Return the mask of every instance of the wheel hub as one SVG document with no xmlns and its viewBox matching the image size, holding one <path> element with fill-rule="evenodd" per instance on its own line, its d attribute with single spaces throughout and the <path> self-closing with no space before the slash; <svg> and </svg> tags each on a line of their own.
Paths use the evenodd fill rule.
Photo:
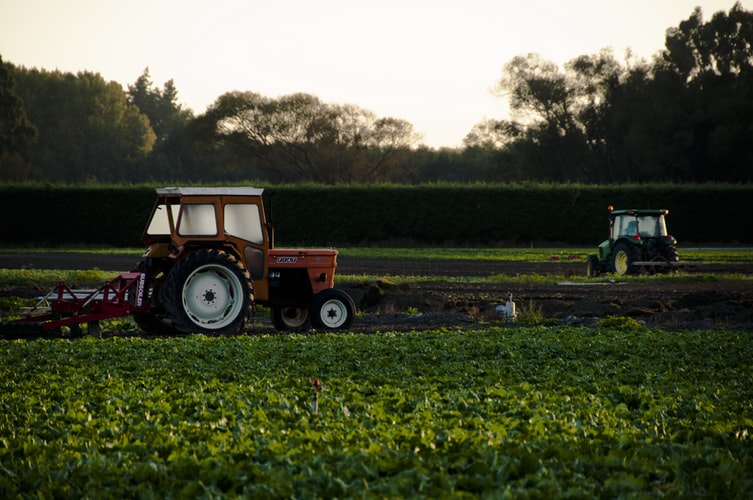
<svg viewBox="0 0 753 500">
<path fill-rule="evenodd" d="M 234 275 L 224 272 L 220 269 L 210 266 L 195 270 L 185 282 L 183 297 L 184 310 L 195 324 L 210 328 L 219 328 L 234 319 L 238 308 L 242 305 L 242 297 L 240 297 L 240 284 Z"/>
<path fill-rule="evenodd" d="M 344 323 L 347 316 L 347 313 L 345 309 L 345 305 L 341 302 L 337 300 L 327 300 L 320 310 L 320 317 L 324 325 L 329 328 L 338 328 Z"/>
</svg>

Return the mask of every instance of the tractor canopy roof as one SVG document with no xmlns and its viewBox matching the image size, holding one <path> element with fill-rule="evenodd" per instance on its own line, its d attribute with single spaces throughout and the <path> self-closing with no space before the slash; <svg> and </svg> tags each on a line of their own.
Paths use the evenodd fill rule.
<svg viewBox="0 0 753 500">
<path fill-rule="evenodd" d="M 666 209 L 622 209 L 618 210 L 610 210 L 610 216 L 614 217 L 622 215 L 641 216 L 657 216 L 666 215 L 670 212 Z"/>
<path fill-rule="evenodd" d="M 263 188 L 241 187 L 166 187 L 156 189 L 158 196 L 248 196 L 261 196 L 263 192 Z"/>
</svg>

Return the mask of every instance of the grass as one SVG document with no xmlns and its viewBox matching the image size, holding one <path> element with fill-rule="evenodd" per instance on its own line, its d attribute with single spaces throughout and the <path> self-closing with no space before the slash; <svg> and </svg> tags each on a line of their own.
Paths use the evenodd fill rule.
<svg viewBox="0 0 753 500">
<path fill-rule="evenodd" d="M 505 283 L 540 284 L 566 282 L 587 283 L 611 282 L 615 280 L 628 283 L 701 282 L 736 282 L 753 280 L 751 275 L 735 274 L 695 273 L 693 274 L 667 274 L 624 276 L 605 275 L 596 279 L 578 275 L 576 276 L 531 274 L 512 275 L 500 274 L 488 276 L 436 276 L 414 275 L 387 276 L 366 274 L 352 275 L 337 275 L 337 282 L 341 284 L 353 284 L 378 281 L 391 283 L 395 286 L 402 284 L 429 283 Z M 30 286 L 42 289 L 50 288 L 63 281 L 72 288 L 89 288 L 98 286 L 114 277 L 113 271 L 105 271 L 97 269 L 87 270 L 4 269 L 0 267 L 0 285 L 9 286 Z"/>
<path fill-rule="evenodd" d="M 596 246 L 592 248 L 580 247 L 567 248 L 547 247 L 537 248 L 515 247 L 486 247 L 464 248 L 427 247 L 409 248 L 375 247 L 338 247 L 341 256 L 349 258 L 362 259 L 377 258 L 386 259 L 496 261 L 511 262 L 541 262 L 584 261 L 587 256 L 596 252 Z M 730 248 L 720 247 L 698 248 L 679 248 L 682 261 L 699 263 L 720 264 L 749 263 L 753 262 L 753 247 L 740 247 Z M 131 255 L 137 258 L 143 254 L 143 248 L 96 248 L 67 247 L 63 248 L 33 248 L 34 253 L 81 253 Z M 8 247 L 0 249 L 0 254 L 7 253 L 29 252 L 30 248 Z"/>
<path fill-rule="evenodd" d="M 113 247 L 48 247 L 0 247 L 0 255 L 4 253 L 64 253 L 87 254 L 127 255 L 141 256 L 144 252 L 144 248 L 125 247 L 121 248 Z"/>
<path fill-rule="evenodd" d="M 342 256 L 352 258 L 375 258 L 429 260 L 466 260 L 516 262 L 543 262 L 584 261 L 588 255 L 596 253 L 596 248 L 549 248 L 488 247 L 480 248 L 446 248 L 442 247 L 410 248 L 352 247 L 345 247 L 339 249 Z M 682 261 L 701 263 L 716 264 L 749 263 L 753 261 L 753 247 L 747 248 L 726 248 L 722 247 L 706 248 L 689 248 L 684 250 L 681 246 L 679 250 Z"/>
<path fill-rule="evenodd" d="M 339 249 L 341 255 L 350 258 L 375 258 L 425 260 L 465 260 L 488 261 L 531 262 L 544 262 L 556 260 L 584 260 L 590 250 L 583 248 L 506 248 L 494 247 L 472 248 L 455 248 L 433 247 L 409 248 L 357 247 L 345 247 Z"/>
<path fill-rule="evenodd" d="M 6 269 L 2 268 L 0 271 L 0 285 L 11 286 L 37 287 L 42 289 L 51 288 L 63 280 L 70 288 L 86 288 L 99 286 L 106 281 L 116 277 L 112 271 L 105 271 L 97 269 L 87 270 L 57 270 L 35 269 Z"/>
</svg>

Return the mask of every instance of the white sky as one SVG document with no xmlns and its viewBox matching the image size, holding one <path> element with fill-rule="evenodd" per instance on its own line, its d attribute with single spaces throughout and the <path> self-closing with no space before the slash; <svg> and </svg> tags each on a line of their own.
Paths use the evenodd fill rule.
<svg viewBox="0 0 753 500">
<path fill-rule="evenodd" d="M 489 92 L 500 79 L 502 67 L 515 56 L 535 52 L 559 65 L 581 54 L 593 54 L 609 46 L 621 61 L 627 48 L 646 60 L 663 48 L 665 31 L 689 17 L 696 5 L 702 8 L 705 22 L 720 10 L 729 12 L 735 0 L 235 0 L 0 0 L 0 54 L 4 61 L 27 67 L 75 72 L 89 70 L 126 86 L 133 83 L 148 66 L 154 84 L 161 88 L 164 82 L 172 78 L 179 93 L 178 101 L 199 115 L 222 94 L 231 90 L 254 91 L 273 98 L 298 91 L 316 95 L 325 102 L 356 105 L 380 116 L 408 120 L 423 137 L 423 143 L 432 147 L 458 147 L 474 124 L 486 118 L 504 118 L 507 102 Z M 745 10 L 753 10 L 753 0 L 740 1 Z"/>
</svg>

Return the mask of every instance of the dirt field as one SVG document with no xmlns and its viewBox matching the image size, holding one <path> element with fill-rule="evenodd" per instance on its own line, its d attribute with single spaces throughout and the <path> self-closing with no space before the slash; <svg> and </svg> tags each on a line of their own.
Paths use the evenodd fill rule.
<svg viewBox="0 0 753 500">
<path fill-rule="evenodd" d="M 501 317 L 496 308 L 511 294 L 519 312 L 536 317 L 548 324 L 577 325 L 593 325 L 606 316 L 629 316 L 649 327 L 660 327 L 668 329 L 715 329 L 728 328 L 753 330 L 753 282 L 745 280 L 733 282 L 690 282 L 680 279 L 666 283 L 651 284 L 610 282 L 606 277 L 583 283 L 568 281 L 566 277 L 585 274 L 585 263 L 580 261 L 536 264 L 468 262 L 360 261 L 354 262 L 343 261 L 338 271 L 348 274 L 368 273 L 372 275 L 443 275 L 470 276 L 539 274 L 544 277 L 539 284 L 494 284 L 432 283 L 397 286 L 386 286 L 373 283 L 345 287 L 363 311 L 371 313 L 358 320 L 365 327 L 382 327 L 381 323 L 388 323 L 396 329 L 453 326 L 499 321 Z M 721 275 L 731 273 L 753 275 L 753 264 L 732 266 L 702 266 L 684 271 L 685 274 L 714 272 Z M 380 300 L 370 305 L 372 296 Z M 406 314 L 412 311 L 420 314 Z"/>
<path fill-rule="evenodd" d="M 629 316 L 647 326 L 669 329 L 741 329 L 753 331 L 753 281 L 746 280 L 718 282 L 708 281 L 689 282 L 680 278 L 664 283 L 623 283 L 600 278 L 587 283 L 569 282 L 566 277 L 585 274 L 585 263 L 580 260 L 539 263 L 483 262 L 477 261 L 437 261 L 349 259 L 340 257 L 337 273 L 349 275 L 390 276 L 394 280 L 368 281 L 340 286 L 350 293 L 361 313 L 352 330 L 365 332 L 430 328 L 477 327 L 500 321 L 502 317 L 495 309 L 511 294 L 519 310 L 548 324 L 577 325 L 593 325 L 606 316 Z M 95 267 L 103 270 L 124 271 L 132 269 L 135 264 L 134 258 L 118 256 L 70 254 L 0 254 L 0 268 L 33 267 L 39 269 L 89 269 Z M 493 284 L 437 283 L 400 284 L 400 276 L 486 276 L 498 274 L 512 275 L 538 274 L 544 277 L 535 284 Z M 753 275 L 753 263 L 730 266 L 701 266 L 685 270 L 684 274 L 705 273 Z M 37 296 L 41 290 L 0 287 L 0 296 L 17 295 Z M 272 329 L 267 318 L 255 318 L 255 329 Z"/>
</svg>

